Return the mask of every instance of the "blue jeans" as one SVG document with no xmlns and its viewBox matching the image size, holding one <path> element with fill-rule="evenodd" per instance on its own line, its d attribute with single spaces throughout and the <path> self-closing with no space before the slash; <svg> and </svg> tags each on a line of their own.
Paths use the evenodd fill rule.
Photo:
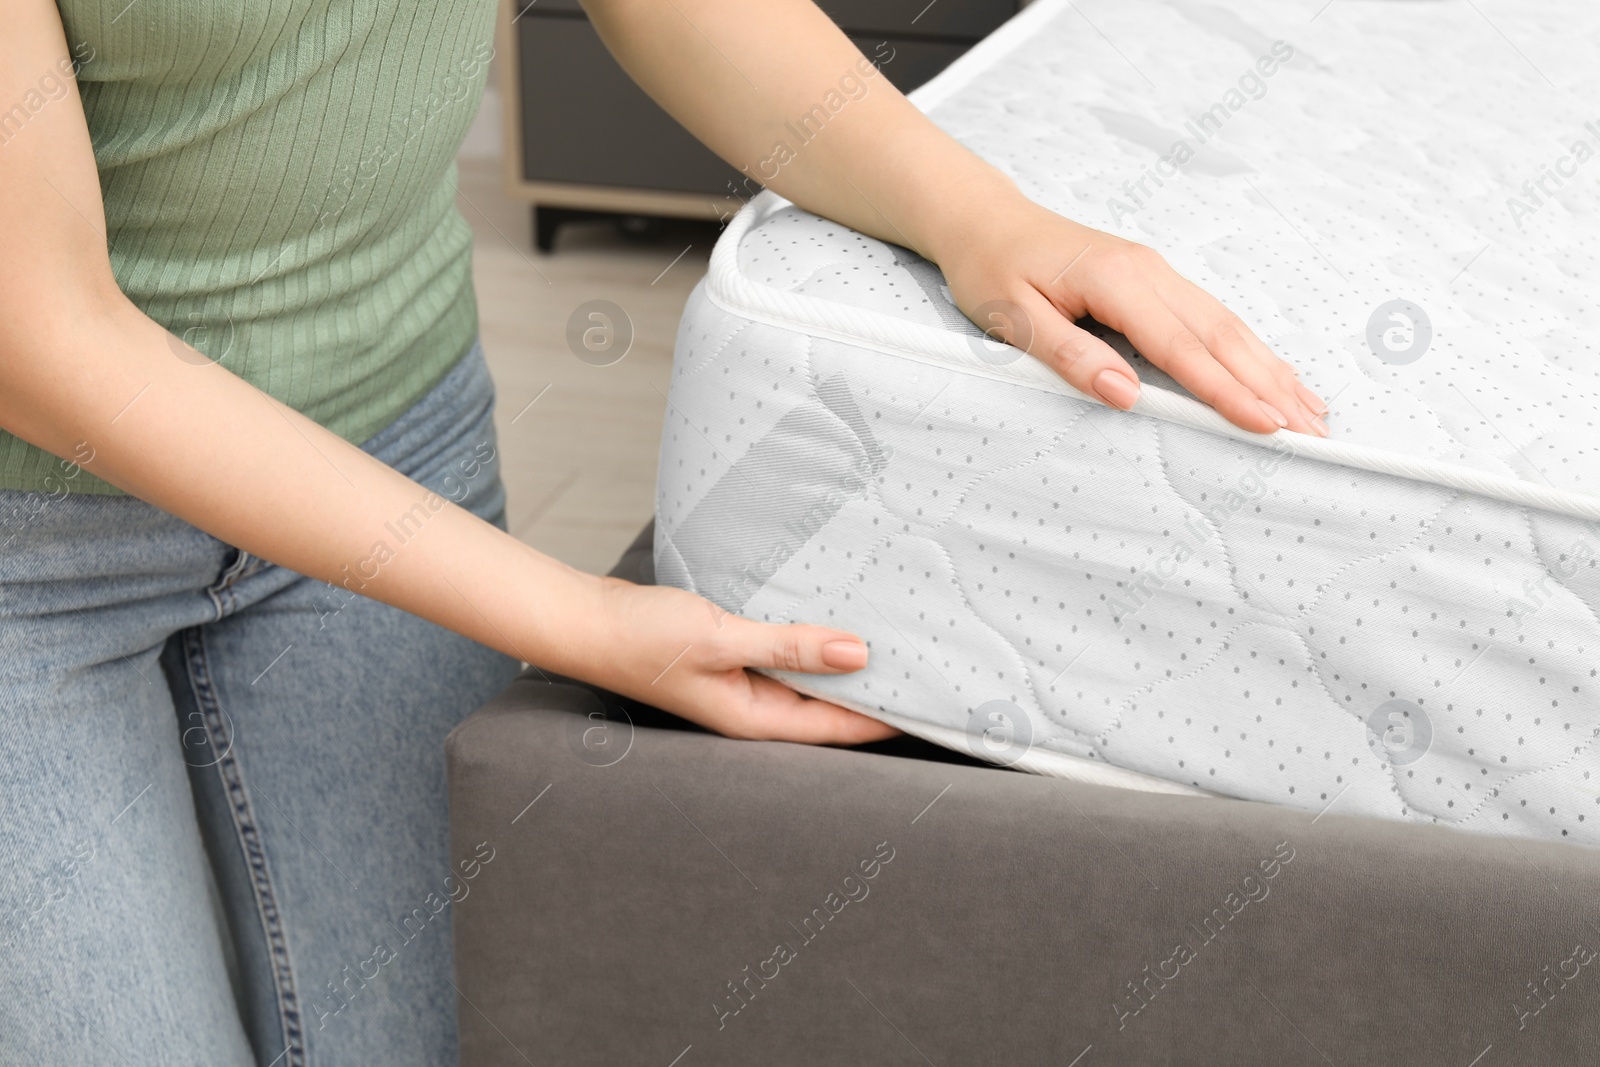
<svg viewBox="0 0 1600 1067">
<path fill-rule="evenodd" d="M 423 620 L 252 557 L 135 498 L 0 493 L 0 666 L 0 1065 L 394 1066 L 455 1064 L 455 992 L 451 983 L 450 910 L 493 865 L 453 872 L 448 855 L 443 739 L 455 723 L 513 679 L 518 663 Z M 363 447 L 427 487 L 504 526 L 504 494 L 494 457 L 493 386 L 477 347 L 432 392 Z"/>
</svg>

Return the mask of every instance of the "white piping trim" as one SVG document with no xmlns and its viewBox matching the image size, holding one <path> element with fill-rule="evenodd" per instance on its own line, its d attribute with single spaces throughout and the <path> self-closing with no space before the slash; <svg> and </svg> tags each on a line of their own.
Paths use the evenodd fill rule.
<svg viewBox="0 0 1600 1067">
<path fill-rule="evenodd" d="M 1030 748 L 1014 761 L 989 760 L 997 765 L 1054 778 L 1143 792 L 1196 797 L 1215 797 L 1219 795 L 1195 787 L 1097 761 L 1041 748 Z M 807 685 L 802 676 L 779 672 L 761 672 L 771 674 L 786 686 L 806 695 L 838 705 L 885 723 L 934 744 L 981 759 L 987 758 L 981 747 L 971 745 L 972 736 L 964 731 L 920 721 L 821 692 Z"/>
<path fill-rule="evenodd" d="M 759 216 L 788 203 L 770 192 L 762 192 L 733 219 L 713 250 L 705 291 L 712 303 L 726 312 L 781 329 L 882 352 L 937 367 L 1098 403 L 1097 399 L 1078 391 L 1019 349 L 1013 362 L 998 365 L 985 361 L 968 338 L 939 328 L 904 321 L 881 313 L 791 293 L 750 281 L 737 268 L 738 245 Z M 1537 485 L 1524 480 L 1434 460 L 1285 431 L 1263 436 L 1234 426 L 1204 403 L 1146 383 L 1132 412 L 1261 447 L 1286 446 L 1299 456 L 1458 490 L 1592 521 L 1600 521 L 1600 496 Z"/>
</svg>

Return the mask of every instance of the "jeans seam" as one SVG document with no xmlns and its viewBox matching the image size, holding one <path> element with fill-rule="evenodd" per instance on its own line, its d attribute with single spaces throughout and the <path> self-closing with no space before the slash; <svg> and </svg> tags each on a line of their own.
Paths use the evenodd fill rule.
<svg viewBox="0 0 1600 1067">
<path fill-rule="evenodd" d="M 237 610 L 238 598 L 235 588 L 236 584 L 261 570 L 267 561 L 235 548 L 234 555 L 217 580 L 205 590 L 215 606 L 216 618 L 220 619 Z"/>
<path fill-rule="evenodd" d="M 285 1048 L 280 1056 L 283 1067 L 304 1067 L 307 1062 L 297 988 L 283 923 L 252 800 L 247 789 L 231 736 L 224 732 L 225 717 L 212 682 L 202 634 L 197 626 L 184 632 L 183 643 L 189 678 L 213 750 L 225 753 L 213 766 L 227 794 L 229 813 L 249 870 L 257 915 L 268 947 L 274 991 Z"/>
</svg>

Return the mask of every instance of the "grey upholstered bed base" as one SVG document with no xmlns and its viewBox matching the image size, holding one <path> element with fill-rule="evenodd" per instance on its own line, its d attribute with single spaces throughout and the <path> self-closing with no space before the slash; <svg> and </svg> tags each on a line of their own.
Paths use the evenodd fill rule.
<svg viewBox="0 0 1600 1067">
<path fill-rule="evenodd" d="M 1048 1064 L 1060 1067 L 1119 1065 L 1439 1064 L 1443 1067 L 1596 1063 L 1600 1048 L 1600 852 L 1428 828 L 1237 802 L 1117 791 L 988 768 L 907 739 L 868 752 L 725 740 L 576 684 L 545 682 L 530 672 L 456 730 L 448 744 L 456 857 L 491 856 L 454 910 L 464 1065 L 604 1065 Z M 648 581 L 648 540 L 623 562 L 623 575 Z"/>
</svg>

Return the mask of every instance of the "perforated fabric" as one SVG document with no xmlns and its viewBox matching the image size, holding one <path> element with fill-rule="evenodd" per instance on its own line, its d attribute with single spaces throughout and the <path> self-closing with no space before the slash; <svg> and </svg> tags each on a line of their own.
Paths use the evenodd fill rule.
<svg viewBox="0 0 1600 1067">
<path fill-rule="evenodd" d="M 828 622 L 864 635 L 873 663 L 857 676 L 784 680 L 929 737 L 1026 769 L 1141 788 L 1202 792 L 1600 845 L 1600 654 L 1600 457 L 1596 453 L 1600 153 L 1600 9 L 1569 4 L 1482 5 L 1338 0 L 1316 16 L 1259 0 L 1219 6 L 1154 0 L 1074 6 L 1041 0 L 917 95 L 936 122 L 1014 176 L 1028 195 L 1077 219 L 1157 247 L 1178 269 L 1243 315 L 1333 406 L 1330 440 L 1233 429 L 1135 355 L 1146 389 L 1134 413 L 1112 411 L 1078 394 L 1028 357 L 989 342 L 954 308 L 932 264 L 762 194 L 729 227 L 681 324 L 661 460 L 656 551 L 658 576 L 759 620 Z"/>
</svg>

